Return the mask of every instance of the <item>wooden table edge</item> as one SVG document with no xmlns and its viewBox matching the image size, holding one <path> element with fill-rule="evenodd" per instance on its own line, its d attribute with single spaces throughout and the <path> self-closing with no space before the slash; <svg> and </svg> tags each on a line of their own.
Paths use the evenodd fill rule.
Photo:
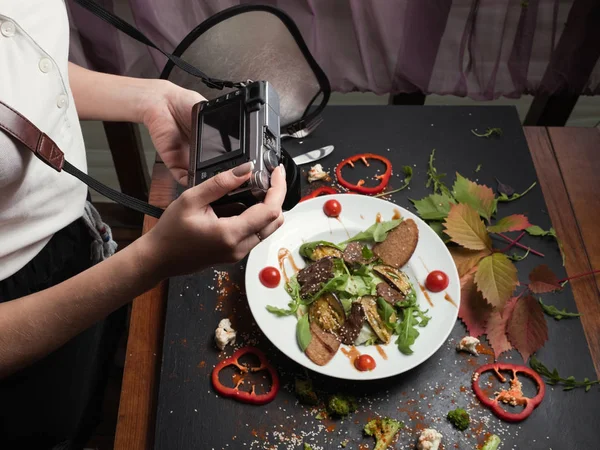
<svg viewBox="0 0 600 450">
<path fill-rule="evenodd" d="M 136 298 L 133 302 L 129 335 L 115 440 L 114 450 L 146 450 L 153 449 L 157 400 L 162 354 L 163 332 L 166 312 L 167 282 L 164 281 L 149 291 Z M 169 174 L 161 160 L 157 160 L 154 167 L 150 195 L 150 202 L 159 206 L 166 207 L 170 198 L 174 198 L 175 186 L 173 181 L 165 182 L 165 172 Z M 547 130 L 542 127 L 523 127 L 527 143 L 536 129 L 547 135 Z M 150 230 L 157 220 L 145 216 L 143 234 Z M 600 376 L 600 355 L 592 355 L 595 366 Z M 545 200 L 549 188 L 542 186 Z M 536 162 L 533 153 L 531 158 Z M 540 171 L 536 165 L 536 171 Z"/>
</svg>

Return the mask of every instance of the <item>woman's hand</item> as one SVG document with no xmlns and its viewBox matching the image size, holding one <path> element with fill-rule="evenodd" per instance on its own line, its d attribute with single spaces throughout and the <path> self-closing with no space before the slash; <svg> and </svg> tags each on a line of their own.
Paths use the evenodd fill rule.
<svg viewBox="0 0 600 450">
<path fill-rule="evenodd" d="M 162 81 L 156 86 L 157 90 L 147 99 L 142 118 L 143 123 L 148 129 L 153 142 L 163 162 L 170 170 L 176 181 L 183 185 L 187 185 L 187 180 L 189 160 L 189 142 L 191 127 L 191 115 L 193 106 L 199 102 L 205 100 L 199 93 L 185 89 L 167 81 Z"/>
<path fill-rule="evenodd" d="M 238 216 L 218 218 L 210 204 L 238 187 L 250 178 L 253 163 L 249 162 L 231 170 L 222 173 L 186 191 L 168 207 L 154 228 L 140 239 L 143 251 L 140 258 L 143 264 L 151 264 L 159 278 L 195 272 L 215 264 L 236 262 L 244 258 L 252 248 L 279 228 L 283 223 L 282 205 L 286 194 L 285 169 L 281 165 L 272 173 L 271 186 L 266 195 L 264 202 L 253 205 Z"/>
</svg>

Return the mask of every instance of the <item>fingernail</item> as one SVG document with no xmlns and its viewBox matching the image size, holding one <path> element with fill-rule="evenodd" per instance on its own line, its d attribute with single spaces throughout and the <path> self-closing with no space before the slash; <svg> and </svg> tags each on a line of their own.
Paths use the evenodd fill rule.
<svg viewBox="0 0 600 450">
<path fill-rule="evenodd" d="M 250 161 L 236 167 L 232 170 L 232 172 L 236 177 L 240 177 L 245 175 L 249 173 L 253 170 L 254 166 L 254 162 Z"/>
<path fill-rule="evenodd" d="M 279 166 L 281 170 L 282 176 L 283 174 L 284 180 L 286 177 L 286 172 L 285 168 L 283 164 L 279 164 L 281 165 Z"/>
</svg>

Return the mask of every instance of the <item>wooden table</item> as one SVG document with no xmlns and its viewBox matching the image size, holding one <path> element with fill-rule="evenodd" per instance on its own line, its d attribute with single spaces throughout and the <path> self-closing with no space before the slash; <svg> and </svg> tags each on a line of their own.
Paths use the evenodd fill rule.
<svg viewBox="0 0 600 450">
<path fill-rule="evenodd" d="M 525 127 L 525 133 L 553 225 L 564 246 L 566 257 L 566 270 L 569 275 L 580 274 L 600 267 L 600 238 L 597 233 L 597 220 L 600 214 L 600 130 L 592 128 L 553 128 Z M 167 288 L 167 281 L 162 283 L 134 300 L 133 304 L 115 443 L 115 450 L 153 449 L 156 407 L 163 339 Z M 600 378 L 600 280 L 591 277 L 572 285 L 573 292 L 597 374 Z M 165 208 L 175 196 L 175 184 L 164 164 L 157 162 L 154 166 L 150 196 L 151 203 Z M 147 232 L 156 223 L 155 219 L 146 216 L 143 231 Z"/>
</svg>

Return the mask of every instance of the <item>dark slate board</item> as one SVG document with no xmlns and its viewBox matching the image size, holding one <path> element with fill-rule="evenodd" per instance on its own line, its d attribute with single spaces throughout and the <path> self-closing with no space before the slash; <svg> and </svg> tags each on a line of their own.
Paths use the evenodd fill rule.
<svg viewBox="0 0 600 450">
<path fill-rule="evenodd" d="M 396 448 L 414 448 L 418 430 L 431 425 L 444 435 L 444 448 L 473 449 L 488 431 L 499 434 L 504 442 L 503 448 L 550 449 L 597 448 L 597 423 L 600 412 L 597 386 L 587 394 L 580 389 L 569 392 L 549 387 L 545 400 L 530 418 L 520 424 L 505 424 L 478 403 L 470 388 L 470 378 L 474 368 L 491 360 L 490 356 L 470 357 L 454 350 L 457 342 L 466 333 L 463 324 L 458 321 L 447 343 L 425 363 L 405 374 L 384 381 L 353 383 L 310 374 L 317 388 L 326 393 L 351 392 L 360 396 L 360 410 L 348 420 L 320 421 L 314 418 L 317 413 L 298 404 L 292 392 L 294 377 L 306 374 L 305 370 L 275 349 L 257 329 L 249 312 L 243 292 L 243 264 L 206 271 L 200 274 L 172 279 L 170 283 L 156 429 L 156 449 L 219 449 L 300 448 L 303 441 L 313 444 L 315 448 L 338 449 L 342 440 L 349 439 L 348 449 L 373 448 L 372 440 L 362 436 L 362 425 L 374 415 L 388 415 L 403 421 L 408 426 L 400 435 Z M 511 107 L 397 107 L 328 107 L 324 114 L 325 121 L 315 133 L 302 141 L 286 142 L 286 148 L 294 155 L 329 144 L 335 144 L 335 152 L 320 163 L 331 170 L 341 158 L 360 152 L 376 152 L 389 157 L 398 173 L 401 165 L 412 165 L 415 173 L 410 189 L 394 195 L 393 202 L 413 210 L 408 198 L 422 198 L 430 192 L 425 187 L 427 162 L 432 149 L 436 148 L 436 164 L 439 172 L 447 172 L 446 184 L 452 184 L 456 170 L 466 177 L 495 188 L 494 176 L 521 192 L 537 178 L 516 111 Z M 256 407 L 218 397 L 211 388 L 210 375 L 219 355 L 213 342 L 215 328 L 220 319 L 230 316 L 239 332 L 238 344 L 252 344 L 264 349 L 280 372 L 284 387 L 274 402 L 266 406 Z M 537 356 L 550 367 L 557 367 L 564 376 L 593 377 L 594 370 L 579 319 L 556 321 L 548 319 L 550 340 Z M 539 263 L 546 263 L 560 276 L 565 275 L 560 254 L 553 240 L 527 237 L 522 241 L 547 255 L 542 259 L 532 255 L 518 265 L 521 281 L 526 282 L 528 273 Z M 527 196 L 515 202 L 500 205 L 500 214 L 525 213 L 533 223 L 549 229 L 550 223 L 540 187 L 536 186 Z M 464 433 L 454 430 L 444 418 L 448 410 L 459 406 L 469 408 L 474 419 L 472 427 Z M 568 286 L 562 293 L 545 296 L 546 302 L 573 310 L 577 309 Z M 502 127 L 503 134 L 501 138 L 484 139 L 473 136 L 470 129 L 482 131 L 488 127 Z M 520 356 L 512 352 L 502 358 L 522 363 Z M 391 188 L 400 185 L 401 177 L 392 180 Z M 228 269 L 229 278 L 222 277 Z M 474 173 L 480 163 L 481 171 Z"/>
</svg>

